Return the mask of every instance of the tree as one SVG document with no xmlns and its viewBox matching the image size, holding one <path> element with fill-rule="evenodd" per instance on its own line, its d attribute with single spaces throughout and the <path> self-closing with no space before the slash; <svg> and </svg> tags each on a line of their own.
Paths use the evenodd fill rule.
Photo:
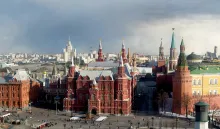
<svg viewBox="0 0 220 129">
<path fill-rule="evenodd" d="M 219 112 L 220 108 L 215 102 L 213 105 L 210 105 L 210 109 L 212 110 L 212 121 L 213 123 L 214 115 Z"/>
<path fill-rule="evenodd" d="M 161 108 L 163 112 L 165 112 L 165 108 L 167 103 L 167 99 L 169 98 L 168 93 L 163 91 L 164 90 L 160 90 L 160 92 L 158 94 L 158 102 L 159 108 Z"/>
<path fill-rule="evenodd" d="M 184 109 L 185 107 L 186 117 L 187 119 L 188 117 L 188 109 L 190 108 L 192 101 L 192 96 L 191 96 L 188 94 L 183 93 L 182 98 L 182 105 L 181 105 Z"/>
</svg>

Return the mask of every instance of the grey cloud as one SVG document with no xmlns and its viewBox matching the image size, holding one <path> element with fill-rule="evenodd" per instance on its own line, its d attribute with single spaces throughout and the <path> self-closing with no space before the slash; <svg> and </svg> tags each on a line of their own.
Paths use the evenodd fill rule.
<svg viewBox="0 0 220 129">
<path fill-rule="evenodd" d="M 68 37 L 70 34 L 73 45 L 80 51 L 85 52 L 89 50 L 91 46 L 95 49 L 98 47 L 98 42 L 99 38 L 103 38 L 103 46 L 106 52 L 118 52 L 121 46 L 121 41 L 124 37 L 127 43 L 126 37 L 132 36 L 138 24 L 151 22 L 162 21 L 165 19 L 171 20 L 175 18 L 183 18 L 189 15 L 192 16 L 200 14 L 204 14 L 218 15 L 220 11 L 218 8 L 220 1 L 216 0 L 209 0 L 211 1 L 203 0 L 157 0 L 113 0 L 109 1 L 105 0 L 94 0 L 90 2 L 83 0 L 79 1 L 75 0 L 11 0 L 5 0 L 0 6 L 0 20 L 8 23 L 3 29 L 11 28 L 12 24 L 20 29 L 10 34 L 0 35 L 0 45 L 4 47 L 3 37 L 13 37 L 14 39 L 9 42 L 11 46 L 15 46 L 14 50 L 7 47 L 4 49 L 0 49 L 2 51 L 11 52 L 12 50 L 23 51 L 25 48 L 27 52 L 57 53 L 62 52 L 62 48 L 65 47 Z M 149 40 L 149 47 L 145 50 L 155 54 L 157 53 L 157 46 Z M 136 45 L 133 50 L 143 50 L 143 48 L 139 49 L 140 45 Z M 157 38 L 160 39 L 161 35 L 154 34 Z M 5 15 L 10 19 L 4 19 Z M 139 44 L 143 44 L 142 38 Z M 131 42 L 127 46 L 133 46 Z M 5 31 L 1 29 L 0 34 Z M 155 49 L 153 53 L 151 48 Z M 16 48 L 16 45 L 20 46 Z"/>
</svg>

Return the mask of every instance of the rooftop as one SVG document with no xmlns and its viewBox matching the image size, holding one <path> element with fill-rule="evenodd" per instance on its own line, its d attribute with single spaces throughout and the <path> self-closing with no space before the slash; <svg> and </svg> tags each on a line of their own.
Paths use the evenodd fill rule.
<svg viewBox="0 0 220 129">
<path fill-rule="evenodd" d="M 84 70 L 80 71 L 80 72 L 79 76 L 80 75 L 83 77 L 87 76 L 91 79 L 89 80 L 95 80 L 93 79 L 98 80 L 100 76 L 105 76 L 103 77 L 110 76 L 113 80 L 113 76 L 111 75 L 113 75 L 112 71 L 108 70 Z"/>
<path fill-rule="evenodd" d="M 191 65 L 193 66 L 189 66 L 190 73 L 193 74 L 220 74 L 220 66 L 218 65 L 196 65 L 198 66 L 194 65 L 195 66 Z"/>
</svg>

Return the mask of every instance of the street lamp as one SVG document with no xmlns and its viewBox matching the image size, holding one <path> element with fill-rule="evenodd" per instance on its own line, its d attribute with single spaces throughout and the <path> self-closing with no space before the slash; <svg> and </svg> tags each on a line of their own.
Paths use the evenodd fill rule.
<svg viewBox="0 0 220 129">
<path fill-rule="evenodd" d="M 152 119 L 152 128 L 154 124 L 154 117 L 150 118 Z"/>
<path fill-rule="evenodd" d="M 60 97 L 58 95 L 54 98 L 56 105 L 56 116 L 57 114 L 57 104 L 59 103 Z"/>
<path fill-rule="evenodd" d="M 177 129 L 178 117 L 176 117 L 176 129 Z"/>
<path fill-rule="evenodd" d="M 32 102 L 29 103 L 30 108 L 30 112 L 33 112 L 31 110 L 31 106 Z"/>
<path fill-rule="evenodd" d="M 65 123 L 63 124 L 64 128 L 65 129 L 66 125 Z"/>
</svg>

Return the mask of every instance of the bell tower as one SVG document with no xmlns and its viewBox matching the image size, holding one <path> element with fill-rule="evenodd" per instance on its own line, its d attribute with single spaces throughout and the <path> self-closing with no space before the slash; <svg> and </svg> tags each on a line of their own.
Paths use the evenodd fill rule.
<svg viewBox="0 0 220 129">
<path fill-rule="evenodd" d="M 184 101 L 187 101 L 183 99 L 187 97 L 185 96 L 188 96 L 188 99 L 192 94 L 192 78 L 189 71 L 187 62 L 185 54 L 185 47 L 183 39 L 182 39 L 180 47 L 180 52 L 178 61 L 177 68 L 174 75 L 172 80 L 173 82 L 173 112 L 179 114 L 185 114 L 184 106 L 183 108 L 182 106 Z"/>
</svg>

